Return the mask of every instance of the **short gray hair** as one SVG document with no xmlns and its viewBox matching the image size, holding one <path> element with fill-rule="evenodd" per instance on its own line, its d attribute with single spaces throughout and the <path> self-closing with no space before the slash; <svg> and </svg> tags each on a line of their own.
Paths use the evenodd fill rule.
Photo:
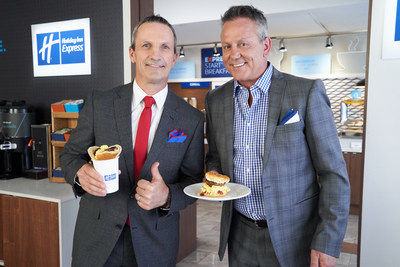
<svg viewBox="0 0 400 267">
<path fill-rule="evenodd" d="M 268 35 L 268 25 L 267 20 L 264 15 L 263 12 L 256 8 L 250 5 L 239 5 L 237 6 L 233 6 L 228 9 L 221 18 L 222 26 L 227 22 L 239 18 L 247 18 L 252 20 L 258 25 L 258 29 L 257 30 L 260 41 L 263 42 Z"/>
<path fill-rule="evenodd" d="M 164 18 L 158 15 L 152 15 L 150 16 L 149 16 L 140 21 L 135 27 L 132 33 L 132 39 L 131 46 L 134 51 L 135 51 L 135 42 L 138 29 L 142 24 L 147 23 L 151 23 L 153 22 L 163 24 L 169 27 L 171 30 L 173 34 L 174 38 L 174 53 L 177 53 L 177 39 L 175 31 L 171 24 Z"/>
</svg>

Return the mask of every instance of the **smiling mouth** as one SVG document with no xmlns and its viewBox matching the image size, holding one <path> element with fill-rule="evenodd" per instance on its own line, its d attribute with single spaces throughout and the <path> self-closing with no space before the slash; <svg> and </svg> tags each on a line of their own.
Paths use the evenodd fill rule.
<svg viewBox="0 0 400 267">
<path fill-rule="evenodd" d="M 152 64 L 148 64 L 146 65 L 152 68 L 162 68 L 165 66 L 161 65 Z"/>
<path fill-rule="evenodd" d="M 147 60 L 144 62 L 146 66 L 151 68 L 154 69 L 161 69 L 165 67 L 165 63 L 161 60 Z"/>
<path fill-rule="evenodd" d="M 231 64 L 231 66 L 233 66 L 235 68 L 239 68 L 245 65 L 246 64 L 244 61 L 243 63 L 235 64 Z"/>
</svg>

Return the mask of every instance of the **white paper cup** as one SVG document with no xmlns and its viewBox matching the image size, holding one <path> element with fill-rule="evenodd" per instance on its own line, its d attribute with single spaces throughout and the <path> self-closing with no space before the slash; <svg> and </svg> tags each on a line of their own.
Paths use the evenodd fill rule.
<svg viewBox="0 0 400 267">
<path fill-rule="evenodd" d="M 119 157 L 116 157 L 116 158 L 108 160 L 92 160 L 94 168 L 104 177 L 104 181 L 106 185 L 107 194 L 115 192 L 119 190 Z"/>
</svg>

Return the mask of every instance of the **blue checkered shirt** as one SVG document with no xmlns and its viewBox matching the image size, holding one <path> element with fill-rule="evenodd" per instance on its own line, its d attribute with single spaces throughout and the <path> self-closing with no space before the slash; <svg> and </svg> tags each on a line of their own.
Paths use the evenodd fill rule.
<svg viewBox="0 0 400 267">
<path fill-rule="evenodd" d="M 247 89 L 243 87 L 235 80 L 234 101 L 234 119 L 233 132 L 234 148 L 233 153 L 234 175 L 233 182 L 245 185 L 251 189 L 251 194 L 246 197 L 234 200 L 234 205 L 235 209 L 244 215 L 254 220 L 266 220 L 263 198 L 262 181 L 264 146 L 265 137 L 267 128 L 268 100 L 268 93 L 271 82 L 272 71 L 273 69 L 271 63 L 269 66 L 260 78 L 250 88 L 253 99 L 251 107 L 248 104 L 249 93 Z"/>
</svg>

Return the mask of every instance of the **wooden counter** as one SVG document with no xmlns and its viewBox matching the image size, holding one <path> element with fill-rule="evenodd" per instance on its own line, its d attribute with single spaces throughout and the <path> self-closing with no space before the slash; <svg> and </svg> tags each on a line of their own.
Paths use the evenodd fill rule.
<svg viewBox="0 0 400 267">
<path fill-rule="evenodd" d="M 8 267 L 17 266 L 24 266 L 25 262 L 29 262 L 36 266 L 71 266 L 72 245 L 73 235 L 77 213 L 79 206 L 79 199 L 76 199 L 69 184 L 62 184 L 50 183 L 48 179 L 37 180 L 21 178 L 6 180 L 0 180 L 0 204 L 1 208 L 0 217 L 0 226 L 2 238 L 0 243 L 0 259 L 4 260 L 4 265 Z"/>
</svg>

